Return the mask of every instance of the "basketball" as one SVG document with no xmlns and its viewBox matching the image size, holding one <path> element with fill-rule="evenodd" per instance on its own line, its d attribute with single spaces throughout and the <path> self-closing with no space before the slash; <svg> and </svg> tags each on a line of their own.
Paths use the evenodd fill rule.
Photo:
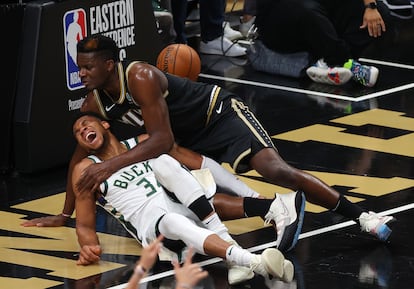
<svg viewBox="0 0 414 289">
<path fill-rule="evenodd" d="M 159 54 L 157 58 L 157 62 L 156 66 L 162 71 L 182 77 L 188 78 L 196 82 L 199 74 L 201 70 L 201 61 L 199 56 L 197 52 L 191 47 L 187 45 L 183 44 L 170 44 L 163 49 Z"/>
</svg>

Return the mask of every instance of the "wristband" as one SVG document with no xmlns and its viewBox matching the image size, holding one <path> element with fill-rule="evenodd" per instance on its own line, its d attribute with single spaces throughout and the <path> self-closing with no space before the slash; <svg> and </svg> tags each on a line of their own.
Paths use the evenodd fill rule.
<svg viewBox="0 0 414 289">
<path fill-rule="evenodd" d="M 137 265 L 134 270 L 134 274 L 135 274 L 140 277 L 141 277 L 145 274 L 147 270 L 143 267 L 141 265 Z"/>
<path fill-rule="evenodd" d="M 70 218 L 72 216 L 70 214 L 66 214 L 62 212 L 61 215 L 62 216 L 66 218 Z"/>
<path fill-rule="evenodd" d="M 181 288 L 188 289 L 192 289 L 193 287 L 186 283 L 178 283 L 178 287 Z"/>
</svg>

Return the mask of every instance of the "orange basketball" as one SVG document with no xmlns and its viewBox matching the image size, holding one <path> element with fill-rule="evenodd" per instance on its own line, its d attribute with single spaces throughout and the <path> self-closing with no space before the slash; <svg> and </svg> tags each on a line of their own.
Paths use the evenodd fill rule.
<svg viewBox="0 0 414 289">
<path fill-rule="evenodd" d="M 167 46 L 159 53 L 156 66 L 161 70 L 165 72 L 190 79 L 196 82 L 201 69 L 201 63 L 200 58 L 197 52 L 191 47 L 187 45 L 183 44 L 171 44 Z"/>
</svg>

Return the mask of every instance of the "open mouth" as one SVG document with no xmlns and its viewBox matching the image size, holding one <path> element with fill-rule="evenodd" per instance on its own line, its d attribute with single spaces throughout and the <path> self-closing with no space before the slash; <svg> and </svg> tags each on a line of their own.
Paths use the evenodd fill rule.
<svg viewBox="0 0 414 289">
<path fill-rule="evenodd" d="M 85 138 L 87 142 L 91 143 L 95 140 L 96 136 L 96 133 L 94 132 L 89 132 L 87 133 Z"/>
</svg>

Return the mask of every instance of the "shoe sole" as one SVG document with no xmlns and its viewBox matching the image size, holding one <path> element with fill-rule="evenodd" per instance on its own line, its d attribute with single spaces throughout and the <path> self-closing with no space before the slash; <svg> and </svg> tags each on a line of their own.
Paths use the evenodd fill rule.
<svg viewBox="0 0 414 289">
<path fill-rule="evenodd" d="M 284 264 L 285 259 L 282 253 L 278 250 L 274 248 L 268 248 L 262 252 L 261 256 L 264 267 L 266 269 L 267 273 L 278 279 L 282 279 L 284 271 Z"/>
<path fill-rule="evenodd" d="M 281 279 L 284 282 L 290 283 L 293 279 L 294 273 L 294 266 L 292 262 L 288 260 L 286 260 L 285 259 L 283 268 L 284 270 L 283 275 Z"/>
<path fill-rule="evenodd" d="M 288 208 L 295 207 L 296 216 L 295 220 L 285 227 L 285 229 L 282 238 L 278 247 L 279 250 L 283 252 L 287 252 L 293 249 L 296 245 L 300 234 L 302 229 L 305 210 L 306 199 L 304 193 L 297 191 L 294 199 L 288 195 L 280 195 L 282 201 L 286 204 Z"/>
<path fill-rule="evenodd" d="M 375 67 L 371 67 L 371 72 L 370 79 L 368 84 L 365 85 L 368 87 L 373 87 L 376 83 L 378 79 L 379 74 L 379 70 Z"/>
<path fill-rule="evenodd" d="M 310 66 L 306 71 L 309 78 L 315 82 L 320 83 L 335 85 L 342 85 L 348 82 L 352 78 L 353 74 L 349 69 L 340 67 L 336 67 L 330 70 L 314 66 Z"/>
<path fill-rule="evenodd" d="M 376 234 L 379 240 L 385 242 L 387 241 L 392 232 L 391 228 L 387 225 L 396 221 L 396 218 L 389 216 L 387 220 L 381 225 L 379 226 L 378 230 L 378 234 Z"/>
<path fill-rule="evenodd" d="M 244 50 L 237 53 L 233 52 L 231 52 L 231 48 L 229 51 L 225 51 L 214 49 L 210 49 L 212 48 L 204 47 L 201 43 L 200 45 L 199 52 L 203 54 L 218 55 L 233 57 L 237 57 L 244 56 L 246 55 L 246 51 L 244 48 Z"/>
<path fill-rule="evenodd" d="M 255 276 L 253 271 L 249 268 L 248 267 L 236 266 L 231 267 L 233 268 L 229 268 L 228 273 L 228 281 L 230 285 L 234 285 L 250 280 Z M 230 273 L 232 269 L 233 270 L 245 271 L 245 274 L 236 274 L 239 276 L 234 277 L 232 273 Z"/>
</svg>

